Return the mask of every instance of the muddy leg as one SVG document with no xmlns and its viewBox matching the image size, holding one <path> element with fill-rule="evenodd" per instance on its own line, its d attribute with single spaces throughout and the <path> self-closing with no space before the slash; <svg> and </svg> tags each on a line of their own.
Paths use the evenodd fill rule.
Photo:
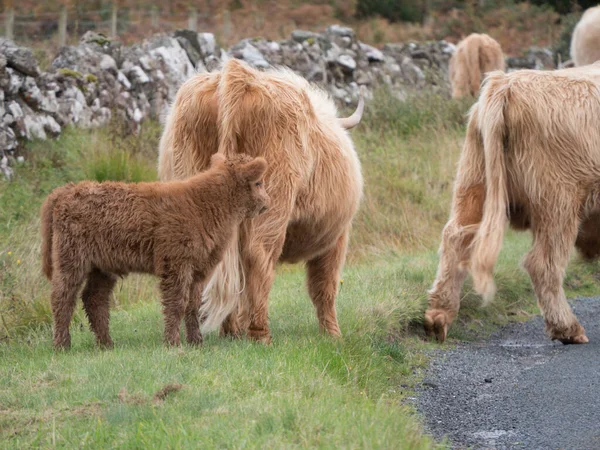
<svg viewBox="0 0 600 450">
<path fill-rule="evenodd" d="M 97 344 L 102 347 L 112 348 L 113 344 L 109 332 L 109 315 L 110 295 L 116 283 L 117 279 L 115 275 L 101 271 L 97 269 L 93 269 L 89 275 L 87 283 L 82 294 L 83 305 L 90 324 L 90 328 L 95 333 Z"/>
<path fill-rule="evenodd" d="M 341 335 L 337 320 L 335 304 L 340 278 L 340 273 L 344 264 L 349 232 L 346 230 L 339 238 L 334 247 L 323 254 L 307 262 L 307 274 L 308 290 L 312 301 L 316 308 L 318 318 L 321 331 L 326 332 L 331 335 L 337 337 Z"/>
<path fill-rule="evenodd" d="M 569 260 L 569 254 L 577 235 L 578 224 L 577 209 L 571 211 L 560 211 L 558 217 L 554 216 L 545 220 L 538 219 L 533 222 L 539 224 L 534 230 L 534 240 L 533 247 L 524 259 L 523 266 L 530 275 L 536 296 L 546 324 L 546 330 L 552 339 L 556 339 L 566 344 L 571 343 L 588 343 L 584 328 L 580 325 L 567 302 L 562 284 L 565 270 Z"/>
</svg>

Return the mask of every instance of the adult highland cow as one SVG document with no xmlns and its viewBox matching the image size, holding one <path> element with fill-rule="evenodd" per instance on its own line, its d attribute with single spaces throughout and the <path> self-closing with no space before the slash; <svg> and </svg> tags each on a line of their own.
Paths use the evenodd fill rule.
<svg viewBox="0 0 600 450">
<path fill-rule="evenodd" d="M 576 66 L 589 65 L 600 59 L 600 6 L 596 6 L 586 10 L 575 27 L 572 34 L 570 50 L 571 58 Z"/>
<path fill-rule="evenodd" d="M 497 70 L 505 71 L 505 63 L 503 53 L 500 44 L 492 38 L 486 34 L 481 34 L 473 33 L 459 43 L 455 52 L 450 59 L 449 68 L 449 72 L 453 98 L 458 98 L 470 95 L 476 97 L 479 93 L 481 83 L 486 73 Z"/>
<path fill-rule="evenodd" d="M 205 318 L 203 330 L 211 330 L 223 323 L 223 334 L 238 335 L 245 332 L 252 339 L 267 343 L 271 341 L 267 315 L 268 297 L 274 278 L 276 261 L 296 262 L 306 261 L 309 294 L 316 309 L 321 329 L 335 336 L 341 335 L 336 316 L 335 303 L 341 270 L 344 263 L 351 223 L 360 203 L 363 185 L 359 160 L 346 130 L 358 124 L 361 118 L 363 106 L 362 97 L 356 112 L 349 118 L 337 119 L 335 106 L 325 93 L 289 70 L 280 69 L 261 72 L 238 60 L 232 59 L 225 63 L 221 71 L 196 75 L 181 86 L 168 116 L 160 145 L 159 174 L 162 180 L 185 178 L 204 169 L 216 150 L 226 155 L 243 152 L 253 156 L 263 156 L 269 165 L 265 178 L 268 192 L 272 200 L 270 210 L 259 217 L 242 222 L 236 242 L 226 253 L 224 260 L 205 287 L 204 296 L 220 302 L 221 308 L 213 311 Z"/>
<path fill-rule="evenodd" d="M 575 244 L 586 258 L 599 257 L 600 243 L 598 232 L 600 205 L 600 129 L 597 124 L 600 117 L 600 64 L 548 72 L 527 70 L 506 74 L 499 72 L 489 74 L 479 100 L 471 110 L 466 139 L 456 176 L 451 217 L 443 232 L 437 277 L 429 295 L 429 306 L 425 316 L 425 330 L 444 342 L 449 327 L 459 311 L 459 294 L 469 268 L 477 291 L 489 302 L 494 294 L 493 269 L 501 247 L 506 222 L 520 229 L 532 228 L 533 247 L 522 263 L 530 276 L 550 337 L 566 343 L 587 343 L 588 338 L 567 303 L 562 283 L 571 248 Z"/>
</svg>

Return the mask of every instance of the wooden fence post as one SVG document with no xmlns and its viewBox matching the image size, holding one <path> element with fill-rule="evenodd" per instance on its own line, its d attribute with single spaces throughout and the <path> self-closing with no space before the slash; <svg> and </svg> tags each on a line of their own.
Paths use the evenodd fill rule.
<svg viewBox="0 0 600 450">
<path fill-rule="evenodd" d="M 62 5 L 59 20 L 59 46 L 65 46 L 67 38 L 67 6 L 64 4 Z"/>
<path fill-rule="evenodd" d="M 155 6 L 153 6 L 151 10 L 151 26 L 154 28 L 158 28 L 159 23 L 158 8 Z"/>
<path fill-rule="evenodd" d="M 198 20 L 197 11 L 195 8 L 191 8 L 189 13 L 188 22 L 188 29 L 197 32 L 197 24 Z"/>
<path fill-rule="evenodd" d="M 10 40 L 14 40 L 14 9 L 10 6 L 6 8 L 5 19 L 5 37 Z"/>
<path fill-rule="evenodd" d="M 227 9 L 223 11 L 223 37 L 225 42 L 227 42 L 230 36 L 231 32 L 231 19 L 229 9 L 228 11 Z"/>
<path fill-rule="evenodd" d="M 111 27 L 111 39 L 116 39 L 117 37 L 117 20 L 118 14 L 117 16 L 118 8 L 118 2 L 117 0 L 113 0 L 112 3 Z"/>
</svg>

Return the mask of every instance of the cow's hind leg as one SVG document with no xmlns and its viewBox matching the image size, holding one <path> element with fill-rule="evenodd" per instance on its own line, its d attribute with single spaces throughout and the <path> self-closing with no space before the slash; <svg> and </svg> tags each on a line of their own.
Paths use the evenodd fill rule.
<svg viewBox="0 0 600 450">
<path fill-rule="evenodd" d="M 338 239 L 334 247 L 318 257 L 312 259 L 307 262 L 307 279 L 309 295 L 316 309 L 320 327 L 321 330 L 333 336 L 342 336 L 338 325 L 335 306 L 335 302 L 340 281 L 340 273 L 345 260 L 349 232 L 346 229 Z"/>
<path fill-rule="evenodd" d="M 95 334 L 97 343 L 101 347 L 111 348 L 113 345 L 109 332 L 109 324 L 110 314 L 109 310 L 110 304 L 110 295 L 117 281 L 117 277 L 110 273 L 104 272 L 98 269 L 93 269 L 88 276 L 87 283 L 82 294 L 83 305 L 90 324 L 90 327 Z"/>
<path fill-rule="evenodd" d="M 585 219 L 584 219 L 579 229 L 579 232 L 576 240 L 575 245 L 581 255 L 585 260 L 590 261 L 600 258 L 600 213 L 595 212 Z"/>
<path fill-rule="evenodd" d="M 562 210 L 554 210 L 555 215 L 551 217 L 537 217 L 534 221 L 534 242 L 532 248 L 523 261 L 523 266 L 530 275 L 536 296 L 546 324 L 546 330 L 553 340 L 559 340 L 565 344 L 574 343 L 588 343 L 584 328 L 580 325 L 567 302 L 562 284 L 565 270 L 568 263 L 570 251 L 577 236 L 578 226 L 577 208 L 566 208 Z M 575 197 L 572 202 L 565 201 L 561 204 L 577 206 Z"/>
<path fill-rule="evenodd" d="M 484 186 L 480 184 L 466 188 L 458 187 L 455 196 L 455 204 L 452 218 L 445 226 L 442 235 L 442 241 L 439 252 L 440 258 L 436 279 L 429 293 L 429 303 L 424 319 L 424 325 L 427 335 L 431 336 L 435 335 L 438 341 L 443 342 L 446 338 L 449 327 L 458 313 L 460 302 L 460 292 L 466 276 L 470 257 L 470 244 L 477 230 L 482 215 L 484 196 Z"/>
</svg>

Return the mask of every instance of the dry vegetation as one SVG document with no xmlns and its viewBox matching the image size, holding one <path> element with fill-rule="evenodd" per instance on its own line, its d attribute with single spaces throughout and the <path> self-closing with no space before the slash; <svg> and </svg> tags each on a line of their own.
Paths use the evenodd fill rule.
<svg viewBox="0 0 600 450">
<path fill-rule="evenodd" d="M 119 39 L 129 44 L 158 31 L 167 31 L 187 26 L 190 7 L 194 6 L 198 12 L 198 31 L 213 32 L 221 45 L 227 47 L 244 38 L 257 36 L 277 40 L 288 38 L 292 30 L 300 28 L 320 32 L 329 24 L 338 23 L 355 28 L 360 40 L 378 46 L 388 42 L 403 42 L 411 40 L 446 39 L 454 43 L 470 33 L 485 31 L 500 42 L 505 52 L 510 55 L 518 55 L 522 49 L 532 45 L 551 46 L 559 36 L 562 26 L 560 17 L 552 8 L 536 6 L 528 2 L 515 3 L 511 0 L 488 1 L 488 6 L 481 8 L 476 3 L 456 0 L 438 0 L 421 23 L 395 22 L 376 16 L 356 19 L 356 1 L 332 0 L 235 0 L 223 1 L 209 0 L 189 1 L 181 0 L 175 1 L 119 0 Z M 50 54 L 56 50 L 56 36 L 58 16 L 63 0 L 49 0 L 44 2 L 25 0 L 15 5 L 18 14 L 26 14 L 16 30 L 18 41 L 36 47 L 45 46 Z M 89 28 L 107 32 L 110 28 L 111 0 L 69 2 L 69 42 L 74 43 Z M 152 25 L 152 9 L 158 11 L 158 26 Z"/>
</svg>

